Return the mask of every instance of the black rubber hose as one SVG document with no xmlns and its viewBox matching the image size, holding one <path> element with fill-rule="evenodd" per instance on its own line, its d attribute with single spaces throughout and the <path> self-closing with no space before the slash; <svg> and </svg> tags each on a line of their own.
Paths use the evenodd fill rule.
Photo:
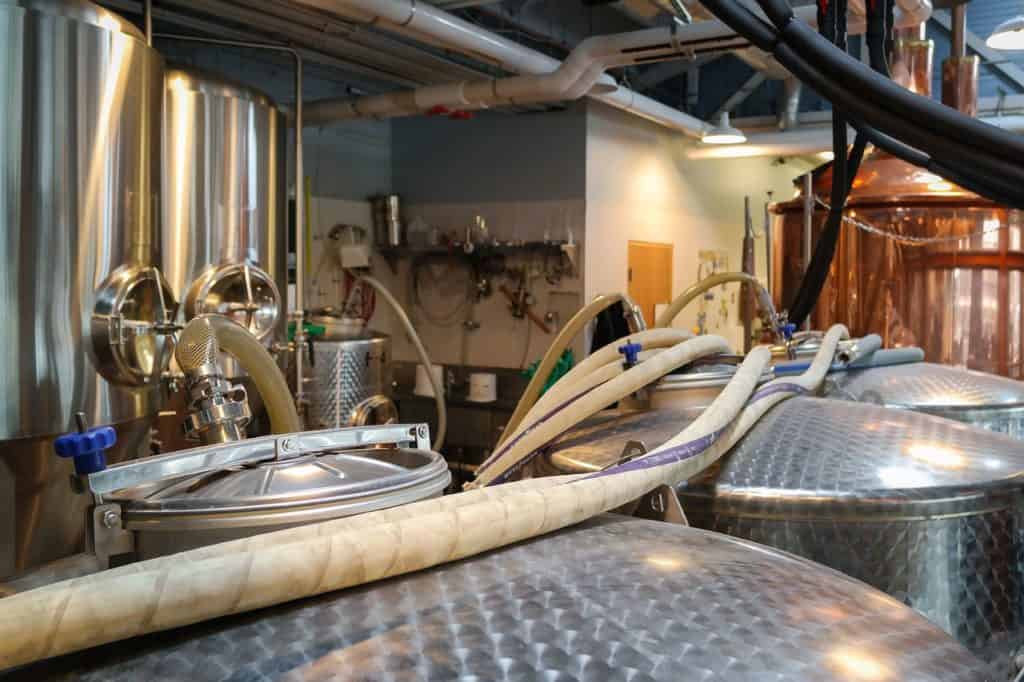
<svg viewBox="0 0 1024 682">
<path fill-rule="evenodd" d="M 801 21 L 790 20 L 781 30 L 780 34 L 785 43 L 798 50 L 803 58 L 814 61 L 825 75 L 849 89 L 871 99 L 877 106 L 950 138 L 967 139 L 993 156 L 1013 163 L 1024 157 L 1024 141 L 1018 136 L 973 118 L 934 100 L 917 95 L 865 66 L 822 38 Z M 773 0 L 759 0 L 767 4 Z"/>
<path fill-rule="evenodd" d="M 970 171 L 961 168 L 957 170 L 939 163 L 926 154 L 870 127 L 855 121 L 850 122 L 866 140 L 882 150 L 913 165 L 927 170 L 970 191 L 1009 206 L 1014 206 L 1014 202 L 1020 202 L 1020 198 L 996 191 Z"/>
<path fill-rule="evenodd" d="M 894 82 L 885 75 L 866 67 L 795 17 L 787 0 L 757 0 L 778 29 L 778 38 L 794 47 L 804 48 L 799 51 L 803 57 L 813 56 L 815 63 L 822 67 L 823 73 L 873 96 L 881 103 L 890 105 L 895 113 L 921 121 L 921 125 L 933 127 L 948 136 L 971 136 L 991 154 L 1015 162 L 1024 156 L 1024 142 L 1018 136 L 964 114 L 934 100 L 913 93 Z"/>
<path fill-rule="evenodd" d="M 777 27 L 781 27 L 794 18 L 794 14 L 792 8 L 787 0 L 763 0 L 765 1 L 758 1 L 766 15 Z M 819 1 L 819 17 L 823 4 Z M 825 38 L 829 37 L 827 33 L 824 33 Z M 823 27 L 819 26 L 819 30 Z"/>
<path fill-rule="evenodd" d="M 778 32 L 775 28 L 756 15 L 752 13 L 745 7 L 729 0 L 701 0 L 702 4 L 727 25 L 757 47 L 769 53 L 773 52 L 779 40 Z"/>
<path fill-rule="evenodd" d="M 952 140 L 932 135 L 886 112 L 868 107 L 862 99 L 853 97 L 824 78 L 817 70 L 812 68 L 793 51 L 777 41 L 778 35 L 765 36 L 771 33 L 765 22 L 744 7 L 730 0 L 701 0 L 709 9 L 738 33 L 766 48 L 774 46 L 773 53 L 795 75 L 824 96 L 851 113 L 864 124 L 882 128 L 898 137 L 903 137 L 908 130 L 921 133 L 908 141 L 914 146 L 924 150 L 930 144 L 938 144 L 941 149 L 939 155 L 931 148 L 932 169 L 945 169 L 947 173 L 937 173 L 955 182 L 957 177 L 972 179 L 958 184 L 979 194 L 1016 208 L 1024 208 L 1024 200 L 1020 195 L 1021 184 L 999 172 L 993 173 L 979 167 L 978 161 L 986 157 L 971 148 L 964 156 L 961 144 L 952 150 L 948 145 Z M 953 167 L 960 168 L 960 172 L 949 172 Z M 885 138 L 896 142 L 889 133 Z M 907 162 L 916 163 L 904 155 Z M 903 145 L 904 152 L 911 148 Z"/>
<path fill-rule="evenodd" d="M 840 111 L 834 107 L 832 117 L 834 158 L 832 168 L 832 183 L 829 213 L 822 231 L 795 296 L 789 307 L 789 321 L 799 327 L 813 310 L 828 277 L 841 233 L 843 213 L 852 182 L 859 169 L 866 143 L 860 135 L 854 145 L 860 149 L 860 154 L 848 156 L 847 123 Z M 818 23 L 823 35 L 842 47 L 846 46 L 845 0 L 830 0 L 818 4 Z"/>
<path fill-rule="evenodd" d="M 1024 187 L 1024 168 L 992 157 L 954 138 L 942 136 L 876 107 L 868 100 L 853 96 L 837 86 L 805 61 L 786 44 L 780 42 L 774 54 L 781 64 L 822 95 L 860 121 L 903 141 L 927 153 L 934 159 L 940 159 L 945 165 L 971 167 L 979 177 L 991 178 L 998 187 L 1016 187 L 1018 195 Z M 1013 202 L 1015 206 L 1024 201 L 1022 197 Z"/>
</svg>

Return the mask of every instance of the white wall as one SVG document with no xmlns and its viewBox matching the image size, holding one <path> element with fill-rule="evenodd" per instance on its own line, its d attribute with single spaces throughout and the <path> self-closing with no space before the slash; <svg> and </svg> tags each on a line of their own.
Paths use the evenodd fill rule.
<svg viewBox="0 0 1024 682">
<path fill-rule="evenodd" d="M 633 240 L 674 244 L 673 296 L 697 280 L 698 250 L 727 250 L 730 270 L 740 270 L 744 216 L 743 195 L 751 195 L 755 227 L 760 233 L 767 190 L 774 191 L 776 199 L 792 196 L 792 179 L 807 170 L 808 164 L 790 161 L 780 164 L 770 159 L 689 160 L 685 158 L 686 140 L 681 136 L 598 103 L 590 103 L 587 110 L 585 291 L 587 299 L 602 292 L 627 291 L 627 242 Z M 675 325 L 689 329 L 696 323 L 695 305 L 679 316 Z M 735 308 L 730 316 L 730 330 L 735 344 L 741 339 Z M 758 275 L 764 276 L 763 241 L 758 239 Z"/>
</svg>

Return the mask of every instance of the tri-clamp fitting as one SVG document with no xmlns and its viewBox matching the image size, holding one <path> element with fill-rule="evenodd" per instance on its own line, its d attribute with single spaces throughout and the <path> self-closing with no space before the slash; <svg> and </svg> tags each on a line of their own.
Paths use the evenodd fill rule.
<svg viewBox="0 0 1024 682">
<path fill-rule="evenodd" d="M 195 318 L 184 329 L 176 349 L 176 359 L 185 376 L 189 412 L 183 425 L 186 436 L 208 444 L 241 440 L 246 437 L 245 428 L 252 419 L 244 387 L 231 384 L 224 376 L 219 361 L 219 347 L 211 325 L 204 318 Z"/>
</svg>

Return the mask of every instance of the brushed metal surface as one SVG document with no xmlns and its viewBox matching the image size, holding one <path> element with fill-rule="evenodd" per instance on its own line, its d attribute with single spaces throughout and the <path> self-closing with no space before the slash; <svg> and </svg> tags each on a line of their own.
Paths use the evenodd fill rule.
<svg viewBox="0 0 1024 682">
<path fill-rule="evenodd" d="M 88 495 L 73 494 L 70 483 L 73 467 L 70 460 L 57 457 L 53 451 L 53 438 L 38 437 L 0 442 L 0 580 L 16 575 L 84 550 L 87 514 L 92 500 Z M 148 452 L 150 418 L 145 418 L 117 424 L 118 444 L 107 452 L 107 463 L 114 464 Z"/>
<path fill-rule="evenodd" d="M 97 374 L 90 335 L 97 291 L 121 265 L 146 266 L 157 263 L 154 213 L 158 198 L 160 104 L 162 97 L 162 59 L 126 21 L 89 3 L 34 0 L 0 3 L 0 221 L 0 304 L 5 316 L 0 357 L 0 440 L 52 435 L 74 428 L 73 412 L 82 410 L 91 423 L 121 422 L 156 412 L 153 391 L 114 387 Z"/>
<path fill-rule="evenodd" d="M 120 442 L 107 456 L 113 461 L 147 452 L 148 422 L 159 406 L 158 392 L 148 388 L 129 388 L 108 382 L 97 370 L 109 349 L 92 345 L 110 334 L 103 313 L 129 313 L 116 324 L 124 359 L 151 367 L 167 349 L 166 342 L 146 332 L 156 307 L 150 266 L 158 262 L 155 213 L 157 209 L 163 62 L 158 53 L 146 46 L 141 33 L 125 20 L 88 2 L 33 0 L 0 2 L 0 304 L 5 321 L 0 342 L 0 516 L 0 577 L 23 571 L 82 550 L 85 525 L 84 498 L 73 494 L 69 483 L 70 463 L 56 458 L 51 448 L 54 435 L 75 429 L 74 412 L 83 411 L 90 424 L 116 424 Z M 108 285 L 124 285 L 119 293 Z"/>
<path fill-rule="evenodd" d="M 346 340 L 315 340 L 313 344 L 313 361 L 309 370 L 311 384 L 308 391 L 310 428 L 338 428 L 348 426 L 354 411 L 359 404 L 373 395 L 391 395 L 390 339 L 387 335 L 373 334 L 372 338 L 358 338 Z"/>
<path fill-rule="evenodd" d="M 877 587 L 916 609 L 992 664 L 992 676 L 1002 679 L 1009 674 L 1012 653 L 1024 644 L 1024 451 L 1018 441 L 930 415 L 818 398 L 793 398 L 770 411 L 716 468 L 679 489 L 682 505 L 694 525 L 767 544 L 818 561 Z"/>
<path fill-rule="evenodd" d="M 218 312 L 227 314 L 268 340 L 283 340 L 285 325 L 283 292 L 287 291 L 286 262 L 285 121 L 273 101 L 260 92 L 191 66 L 167 69 L 164 107 L 163 226 L 162 247 L 163 270 L 177 298 L 188 303 L 183 313 Z M 259 308 L 249 320 L 241 306 L 249 295 L 244 280 L 243 263 L 254 268 L 249 287 Z M 242 371 L 230 362 L 228 376 L 238 376 Z M 266 273 L 267 283 L 256 269 Z"/>
<path fill-rule="evenodd" d="M 826 379 L 825 396 L 924 412 L 945 417 L 1009 435 L 1024 440 L 1024 383 L 996 375 L 930 363 L 915 363 L 833 374 Z"/>
<path fill-rule="evenodd" d="M 96 680 L 174 679 L 201 682 L 216 680 L 390 682 L 420 680 L 628 681 L 633 682 L 696 680 L 930 681 L 981 680 L 981 663 L 940 630 L 893 599 L 837 573 L 804 560 L 723 536 L 677 525 L 607 515 L 578 526 L 463 561 L 362 587 L 87 651 L 18 671 L 18 678 Z"/>
<path fill-rule="evenodd" d="M 428 451 L 397 449 L 374 449 L 339 453 L 327 453 L 230 472 L 226 471 L 177 481 L 167 485 L 115 494 L 111 499 L 121 499 L 126 528 L 135 531 L 134 551 L 139 559 L 146 559 L 266 532 L 398 506 L 439 496 L 452 480 L 447 463 L 441 455 Z"/>
</svg>

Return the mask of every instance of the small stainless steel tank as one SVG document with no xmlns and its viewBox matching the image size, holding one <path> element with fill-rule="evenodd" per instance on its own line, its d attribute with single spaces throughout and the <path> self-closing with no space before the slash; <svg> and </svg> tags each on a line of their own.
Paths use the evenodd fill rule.
<svg viewBox="0 0 1024 682">
<path fill-rule="evenodd" d="M 66 678 L 89 682 L 164 678 L 169 675 L 198 682 L 229 676 L 260 679 L 381 681 L 420 680 L 625 681 L 644 682 L 788 680 L 814 682 L 963 682 L 984 680 L 981 663 L 945 633 L 897 601 L 861 583 L 806 560 L 718 534 L 672 524 L 607 515 L 564 530 L 467 559 L 369 585 L 184 628 L 144 646 L 131 642 L 77 653 L 25 668 L 26 679 Z"/>
<path fill-rule="evenodd" d="M 203 313 L 219 313 L 233 318 L 267 343 L 284 340 L 285 316 L 283 294 L 286 290 L 284 118 L 269 96 L 202 70 L 178 67 L 167 70 L 164 106 L 163 241 L 163 267 L 170 284 L 183 303 L 183 318 L 188 319 Z M 227 375 L 238 376 L 241 370 L 231 363 Z"/>
<path fill-rule="evenodd" d="M 0 418 L 0 578 L 82 550 L 86 502 L 70 493 L 70 462 L 57 459 L 51 450 L 53 436 L 75 429 L 74 412 L 82 410 L 92 424 L 115 424 L 120 435 L 119 447 L 107 455 L 114 461 L 146 451 L 151 417 L 160 406 L 155 386 L 171 350 L 163 321 L 175 312 L 174 296 L 159 272 L 158 194 L 163 61 L 134 26 L 117 15 L 82 0 L 6 0 L 0 3 L 0 304 L 5 320 L 0 336 L 0 394 L 4 395 Z"/>
<path fill-rule="evenodd" d="M 361 425 L 398 416 L 389 398 L 392 393 L 391 382 L 391 343 L 389 335 L 370 332 L 360 336 L 352 337 L 330 334 L 312 341 L 312 361 L 309 368 L 310 380 L 307 395 L 310 402 L 309 415 L 311 428 L 336 428 Z M 371 409 L 376 412 L 376 416 L 367 413 Z"/>
</svg>

